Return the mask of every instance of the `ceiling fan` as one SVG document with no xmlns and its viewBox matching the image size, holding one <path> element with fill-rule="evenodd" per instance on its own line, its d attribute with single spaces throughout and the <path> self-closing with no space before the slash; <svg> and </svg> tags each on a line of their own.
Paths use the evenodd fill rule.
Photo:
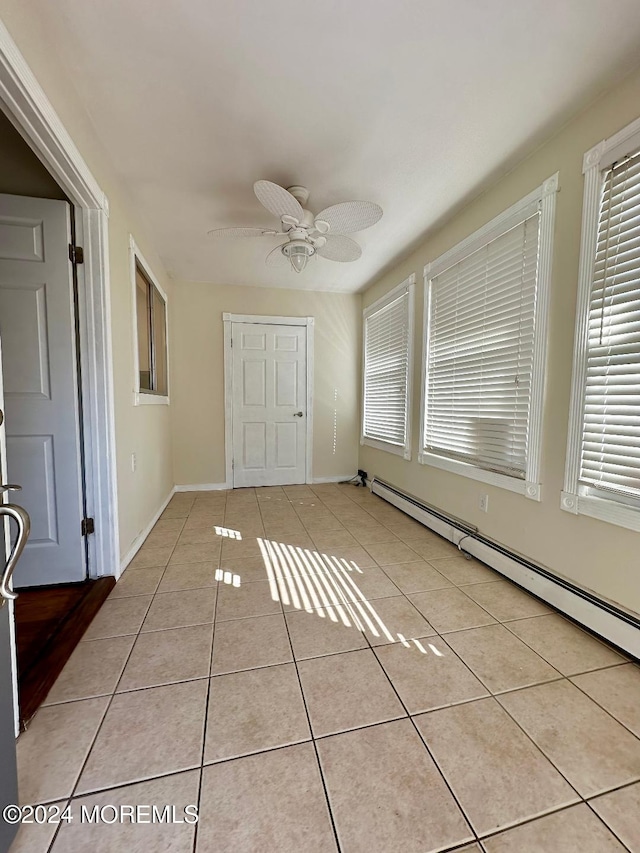
<svg viewBox="0 0 640 853">
<path fill-rule="evenodd" d="M 255 195 L 266 209 L 280 220 L 280 230 L 267 230 L 256 227 L 236 227 L 217 229 L 208 232 L 213 238 L 240 238 L 260 236 L 287 238 L 268 254 L 266 264 L 290 263 L 292 269 L 299 273 L 304 270 L 309 259 L 315 255 L 332 261 L 349 262 L 357 260 L 362 254 L 361 246 L 341 232 L 351 233 L 365 229 L 375 224 L 381 217 L 383 212 L 380 206 L 372 202 L 358 201 L 343 202 L 326 208 L 316 215 L 304 207 L 308 202 L 309 192 L 305 187 L 293 186 L 286 189 L 268 180 L 259 180 L 254 185 Z"/>
</svg>

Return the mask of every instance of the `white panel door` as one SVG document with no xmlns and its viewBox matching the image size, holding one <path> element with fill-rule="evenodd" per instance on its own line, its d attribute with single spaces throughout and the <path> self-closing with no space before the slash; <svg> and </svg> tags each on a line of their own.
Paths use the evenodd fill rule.
<svg viewBox="0 0 640 853">
<path fill-rule="evenodd" d="M 233 398 L 233 433 L 234 487 L 298 484 L 306 482 L 306 409 L 307 331 L 305 326 L 232 323 Z"/>
<path fill-rule="evenodd" d="M 8 480 L 23 486 L 19 501 L 31 515 L 31 538 L 14 573 L 14 587 L 21 587 L 85 580 L 85 548 L 81 532 L 82 490 L 72 271 L 69 259 L 70 225 L 67 202 L 0 195 L 0 337 L 2 342 Z"/>
</svg>

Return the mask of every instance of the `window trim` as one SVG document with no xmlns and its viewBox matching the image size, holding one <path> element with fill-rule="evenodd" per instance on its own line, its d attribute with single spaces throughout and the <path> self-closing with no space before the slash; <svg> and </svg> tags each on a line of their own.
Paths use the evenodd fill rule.
<svg viewBox="0 0 640 853">
<path fill-rule="evenodd" d="M 129 235 L 130 259 L 130 276 L 132 291 L 133 345 L 133 367 L 134 371 L 133 396 L 133 405 L 170 405 L 169 354 L 169 324 L 168 297 L 136 243 L 132 235 Z M 152 391 L 140 390 L 137 299 L 136 264 L 140 267 L 151 283 L 157 290 L 165 304 L 165 323 L 167 370 L 167 394 L 163 395 Z"/>
<path fill-rule="evenodd" d="M 570 405 L 564 483 L 560 503 L 561 509 L 569 513 L 585 515 L 640 532 L 640 509 L 632 503 L 625 503 L 623 498 L 607 499 L 597 489 L 579 485 L 584 399 L 586 386 L 589 307 L 598 231 L 600 201 L 605 170 L 621 157 L 640 149 L 640 117 L 609 138 L 600 142 L 584 154 L 583 163 L 584 186 L 575 329 Z"/>
<path fill-rule="evenodd" d="M 415 322 L 415 273 L 413 273 L 398 285 L 368 306 L 362 312 L 363 321 L 362 326 L 362 399 L 360 444 L 400 456 L 407 460 L 411 460 L 412 437 L 411 433 L 412 415 L 413 381 L 413 373 Z M 405 424 L 405 445 L 397 445 L 378 439 L 373 439 L 364 434 L 364 409 L 366 374 L 366 320 L 372 315 L 398 299 L 405 291 L 408 295 L 408 321 L 409 329 L 407 351 L 407 362 L 408 360 Z"/>
<path fill-rule="evenodd" d="M 559 173 L 556 172 L 530 193 L 449 250 L 424 267 L 424 292 L 423 347 L 420 410 L 420 447 L 418 455 L 418 462 L 521 494 L 532 500 L 541 501 L 542 487 L 540 481 L 543 410 L 549 304 L 556 197 L 559 187 Z M 526 475 L 524 479 L 485 469 L 473 464 L 443 456 L 424 448 L 426 391 L 429 351 L 431 282 L 434 277 L 465 258 L 522 221 L 526 216 L 528 209 L 538 206 L 540 214 L 539 260 L 536 289 L 535 334 L 532 370 L 528 453 Z"/>
</svg>

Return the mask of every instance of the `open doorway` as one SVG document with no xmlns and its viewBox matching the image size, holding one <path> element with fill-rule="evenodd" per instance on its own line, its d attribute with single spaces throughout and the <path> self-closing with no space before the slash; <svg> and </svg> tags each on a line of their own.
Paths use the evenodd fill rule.
<svg viewBox="0 0 640 853">
<path fill-rule="evenodd" d="M 5 116 L 0 111 L 0 335 L 6 457 L 0 465 L 1 483 L 20 485 L 20 491 L 5 493 L 5 499 L 21 504 L 31 516 L 31 535 L 13 576 L 13 587 L 19 594 L 15 604 L 15 628 L 20 721 L 24 725 L 35 712 L 96 611 L 112 587 L 115 578 L 99 578 L 89 545 L 92 523 L 87 513 L 87 495 L 78 281 L 79 254 L 76 250 L 74 208 L 64 191 Z"/>
</svg>

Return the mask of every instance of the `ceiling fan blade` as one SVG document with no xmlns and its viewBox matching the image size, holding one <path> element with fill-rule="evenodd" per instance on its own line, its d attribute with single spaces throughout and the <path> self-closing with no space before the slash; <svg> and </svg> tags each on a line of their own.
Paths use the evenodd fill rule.
<svg viewBox="0 0 640 853">
<path fill-rule="evenodd" d="M 316 250 L 318 255 L 332 261 L 349 262 L 359 259 L 362 253 L 361 247 L 352 239 L 343 235 L 335 234 L 336 235 L 328 234 L 326 237 L 326 243 Z"/>
<path fill-rule="evenodd" d="M 282 233 L 274 230 L 266 230 L 261 228 L 247 227 L 229 227 L 227 228 L 215 229 L 208 232 L 208 235 L 215 239 L 222 238 L 241 238 L 265 236 L 276 236 Z"/>
<path fill-rule="evenodd" d="M 331 233 L 349 233 L 363 230 L 377 223 L 383 214 L 382 208 L 373 202 L 359 201 L 351 201 L 337 204 L 326 208 L 317 215 L 315 219 L 329 224 Z"/>
<path fill-rule="evenodd" d="M 275 183 L 265 180 L 260 180 L 254 183 L 254 191 L 256 196 L 262 205 L 271 213 L 277 217 L 280 218 L 286 215 L 294 217 L 297 221 L 301 221 L 303 217 L 303 209 L 297 199 L 285 189 Z"/>
<path fill-rule="evenodd" d="M 268 266 L 290 266 L 290 262 L 282 253 L 282 246 L 286 244 L 284 243 L 278 246 L 274 249 L 266 256 L 265 263 Z"/>
</svg>

